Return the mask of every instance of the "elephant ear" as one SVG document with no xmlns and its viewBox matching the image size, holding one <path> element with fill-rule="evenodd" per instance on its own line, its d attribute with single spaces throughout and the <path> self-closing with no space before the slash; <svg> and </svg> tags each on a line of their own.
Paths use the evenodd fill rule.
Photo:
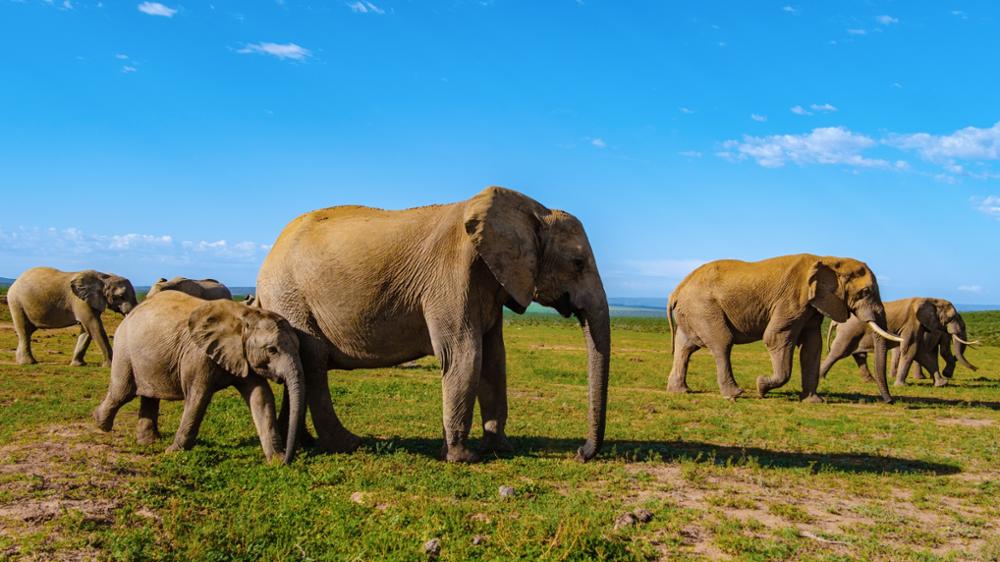
<svg viewBox="0 0 1000 562">
<path fill-rule="evenodd" d="M 83 271 L 73 276 L 70 282 L 71 291 L 79 298 L 85 301 L 92 309 L 102 312 L 107 308 L 107 300 L 105 294 L 105 283 L 98 273 L 94 271 Z"/>
<path fill-rule="evenodd" d="M 933 302 L 925 300 L 917 304 L 915 315 L 920 323 L 927 331 L 932 332 L 939 331 L 943 328 L 940 324 L 937 307 Z"/>
<path fill-rule="evenodd" d="M 464 217 L 465 230 L 477 252 L 497 280 L 522 309 L 526 309 L 533 299 L 539 266 L 540 244 L 539 240 L 540 216 L 546 212 L 545 208 L 533 200 L 517 192 L 497 187 L 489 187 L 468 201 Z"/>
<path fill-rule="evenodd" d="M 247 377 L 251 370 L 245 354 L 244 335 L 246 325 L 241 315 L 222 301 L 210 301 L 194 309 L 188 318 L 188 329 L 195 345 L 207 354 L 212 360 L 226 371 L 242 378 Z"/>
<path fill-rule="evenodd" d="M 808 303 L 825 315 L 839 323 L 847 322 L 851 313 L 846 304 L 846 294 L 835 270 L 821 261 L 817 261 L 810 270 L 808 277 Z"/>
</svg>

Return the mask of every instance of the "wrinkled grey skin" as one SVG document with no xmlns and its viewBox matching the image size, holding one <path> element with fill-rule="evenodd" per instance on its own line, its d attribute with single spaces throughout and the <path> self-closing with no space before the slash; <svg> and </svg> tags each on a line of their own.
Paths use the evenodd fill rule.
<svg viewBox="0 0 1000 562">
<path fill-rule="evenodd" d="M 218 300 L 223 299 L 232 300 L 231 290 L 217 280 L 211 279 L 194 280 L 183 277 L 176 277 L 168 281 L 162 277 L 151 287 L 145 298 L 150 298 L 163 291 L 179 291 L 195 297 L 207 300 Z"/>
<path fill-rule="evenodd" d="M 8 302 L 15 331 L 18 337 L 16 356 L 17 363 L 23 365 L 36 363 L 31 348 L 31 335 L 38 329 L 61 328 L 79 324 L 81 329 L 71 362 L 75 366 L 84 365 L 84 355 L 92 340 L 96 340 L 105 358 L 104 365 L 109 366 L 112 359 L 112 348 L 100 317 L 106 307 L 126 316 L 137 304 L 134 288 L 128 279 L 116 275 L 89 270 L 77 272 L 64 272 L 50 267 L 38 267 L 27 270 L 15 280 L 8 292 Z"/>
<path fill-rule="evenodd" d="M 104 400 L 93 414 L 99 429 L 110 432 L 118 409 L 136 396 L 141 397 L 136 439 L 146 445 L 158 438 L 158 412 L 160 399 L 185 401 L 182 418 L 170 451 L 192 448 L 213 393 L 230 386 L 237 388 L 250 408 L 265 456 L 269 459 L 282 458 L 286 464 L 291 461 L 295 451 L 298 423 L 293 425 L 282 453 L 282 440 L 276 424 L 274 398 L 266 378 L 284 384 L 288 392 L 292 419 L 300 420 L 304 412 L 304 389 L 298 339 L 292 327 L 279 315 L 226 300 L 205 301 L 177 291 L 165 291 L 154 299 L 144 300 L 117 329 L 109 390 Z"/>
<path fill-rule="evenodd" d="M 576 315 L 582 326 L 589 359 L 589 433 L 577 455 L 581 461 L 594 457 L 602 445 L 605 427 L 610 346 L 609 314 L 605 291 L 582 223 L 570 214 L 549 209 L 521 193 L 501 188 L 488 188 L 465 202 L 389 212 L 365 207 L 334 207 L 308 213 L 290 222 L 275 243 L 258 274 L 257 297 L 263 308 L 281 313 L 300 333 L 308 403 L 322 449 L 344 453 L 356 449 L 360 439 L 343 427 L 333 408 L 327 377 L 328 369 L 384 368 L 432 354 L 442 363 L 444 459 L 472 463 L 483 453 L 511 450 L 505 431 L 507 416 L 506 374 L 502 311 L 504 305 L 522 313 L 532 301 L 554 307 L 566 317 Z M 467 444 L 477 397 L 485 433 L 478 453 Z"/>
<path fill-rule="evenodd" d="M 898 333 L 903 343 L 888 342 L 892 353 L 891 372 L 897 386 L 905 385 L 912 365 L 917 365 L 918 379 L 920 365 L 934 377 L 935 386 L 945 386 L 955 370 L 956 358 L 973 371 L 977 369 L 963 356 L 967 346 L 951 336 L 968 341 L 965 323 L 953 304 L 945 299 L 927 298 L 907 298 L 885 303 L 887 320 L 890 332 Z M 859 368 L 859 373 L 863 379 L 868 379 L 867 354 L 873 352 L 870 330 L 855 317 L 844 323 L 831 323 L 828 332 L 828 338 L 830 350 L 821 367 L 821 375 L 825 377 L 834 364 L 841 359 L 852 356 Z M 937 356 L 939 350 L 946 363 L 946 371 L 940 372 Z M 836 329 L 836 338 L 829 336 Z"/>
</svg>

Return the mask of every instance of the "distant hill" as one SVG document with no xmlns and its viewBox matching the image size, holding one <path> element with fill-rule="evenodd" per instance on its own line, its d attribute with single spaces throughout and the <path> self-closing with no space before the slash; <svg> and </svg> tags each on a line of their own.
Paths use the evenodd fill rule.
<svg viewBox="0 0 1000 562">
<path fill-rule="evenodd" d="M 0 277 L 0 287 L 8 287 L 16 280 L 12 278 Z"/>
</svg>

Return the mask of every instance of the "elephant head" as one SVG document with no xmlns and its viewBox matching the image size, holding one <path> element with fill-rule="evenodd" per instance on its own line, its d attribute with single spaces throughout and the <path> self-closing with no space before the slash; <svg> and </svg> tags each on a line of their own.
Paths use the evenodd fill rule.
<svg viewBox="0 0 1000 562">
<path fill-rule="evenodd" d="M 92 309 L 103 312 L 107 307 L 126 316 L 137 304 L 136 294 L 133 287 L 129 280 L 121 276 L 89 270 L 77 273 L 70 281 L 71 291 L 79 298 L 85 301 Z"/>
<path fill-rule="evenodd" d="M 890 403 L 894 400 L 889 393 L 886 377 L 886 338 L 900 343 L 902 339 L 888 332 L 885 309 L 881 300 L 875 275 L 865 263 L 848 258 L 819 258 L 809 270 L 807 277 L 807 300 L 810 305 L 839 324 L 847 321 L 852 314 L 872 328 L 875 351 L 876 381 L 883 401 Z"/>
<path fill-rule="evenodd" d="M 506 306 L 522 314 L 531 302 L 553 307 L 565 317 L 576 316 L 583 330 L 588 350 L 589 402 L 589 429 L 586 443 L 578 450 L 578 459 L 585 461 L 595 456 L 602 445 L 605 430 L 610 349 L 610 328 L 608 304 L 601 278 L 586 234 L 580 221 L 568 213 L 549 209 L 518 192 L 491 186 L 470 200 L 465 211 L 465 229 L 480 257 L 509 296 Z"/>
<path fill-rule="evenodd" d="M 974 372 L 978 369 L 964 357 L 964 351 L 967 346 L 979 343 L 967 341 L 966 327 L 963 319 L 951 302 L 943 299 L 927 299 L 922 301 L 917 305 L 916 316 L 921 325 L 929 332 L 942 332 L 947 333 L 951 340 L 953 355 L 965 366 Z"/>
<path fill-rule="evenodd" d="M 218 300 L 207 302 L 194 310 L 189 317 L 188 326 L 193 342 L 224 370 L 242 379 L 253 373 L 286 385 L 289 397 L 290 423 L 286 441 L 284 463 L 290 463 L 294 456 L 297 439 L 297 431 L 304 414 L 304 376 L 299 353 L 299 341 L 290 324 L 278 314 L 261 309 L 248 307 L 231 301 Z"/>
</svg>

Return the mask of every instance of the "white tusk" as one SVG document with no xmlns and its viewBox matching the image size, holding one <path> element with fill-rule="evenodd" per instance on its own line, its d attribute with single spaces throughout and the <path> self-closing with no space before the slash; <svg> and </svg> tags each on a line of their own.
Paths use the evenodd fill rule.
<svg viewBox="0 0 1000 562">
<path fill-rule="evenodd" d="M 979 345 L 980 341 L 979 340 L 971 341 L 973 342 L 966 341 L 958 337 L 959 336 L 952 335 L 953 338 L 959 342 L 966 345 L 971 346 Z"/>
<path fill-rule="evenodd" d="M 902 343 L 903 339 L 888 332 L 879 327 L 874 321 L 870 321 L 867 323 L 871 329 L 882 337 L 889 340 L 894 341 L 898 343 Z"/>
</svg>

